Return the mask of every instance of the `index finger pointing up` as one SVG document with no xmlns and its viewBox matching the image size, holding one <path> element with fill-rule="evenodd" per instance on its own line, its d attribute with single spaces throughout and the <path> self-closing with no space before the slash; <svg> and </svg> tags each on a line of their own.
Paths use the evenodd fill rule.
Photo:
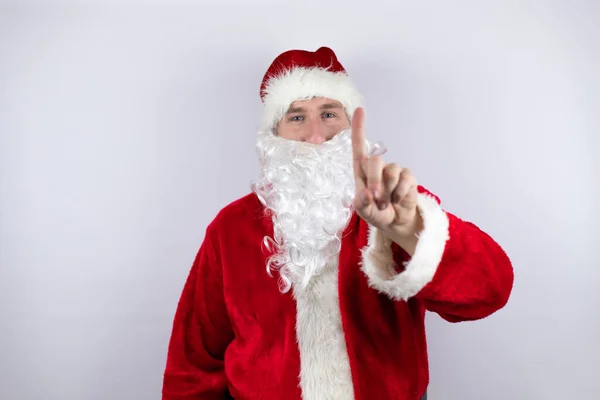
<svg viewBox="0 0 600 400">
<path fill-rule="evenodd" d="M 362 162 L 367 156 L 364 128 L 364 109 L 360 107 L 355 110 L 352 121 L 352 145 L 354 162 L 355 172 L 356 175 L 364 178 L 365 174 L 362 167 Z"/>
</svg>

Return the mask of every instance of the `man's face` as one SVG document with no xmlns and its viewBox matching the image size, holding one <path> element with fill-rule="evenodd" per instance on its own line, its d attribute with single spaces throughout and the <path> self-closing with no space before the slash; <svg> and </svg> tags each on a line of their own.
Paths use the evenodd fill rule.
<svg viewBox="0 0 600 400">
<path fill-rule="evenodd" d="M 355 190 L 350 123 L 342 105 L 330 99 L 317 98 L 311 100 L 294 102 L 279 123 L 278 131 L 275 135 L 267 130 L 259 132 L 256 145 L 261 174 L 252 184 L 253 190 L 266 208 L 270 210 L 273 220 L 273 237 L 265 237 L 265 243 L 272 252 L 266 268 L 271 272 L 280 270 L 282 289 L 289 289 L 292 282 L 306 284 L 328 266 L 337 257 L 341 243 L 341 236 L 351 217 Z"/>
<path fill-rule="evenodd" d="M 313 99 L 293 102 L 287 112 L 279 122 L 277 128 L 277 135 L 283 138 L 315 144 L 320 144 L 329 140 L 342 130 L 350 127 L 350 121 L 342 105 L 337 101 L 326 98 L 313 98 Z"/>
</svg>

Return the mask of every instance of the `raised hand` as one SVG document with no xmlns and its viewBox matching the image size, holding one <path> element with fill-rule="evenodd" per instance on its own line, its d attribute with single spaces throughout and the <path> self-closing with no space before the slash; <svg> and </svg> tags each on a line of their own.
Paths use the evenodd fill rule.
<svg viewBox="0 0 600 400">
<path fill-rule="evenodd" d="M 365 113 L 363 108 L 358 108 L 354 114 L 352 122 L 352 140 L 356 193 L 354 205 L 358 215 L 368 223 L 379 229 L 393 240 L 402 245 L 407 239 L 412 241 L 412 237 L 419 230 L 421 221 L 417 208 L 417 182 L 410 170 L 400 167 L 394 163 L 386 164 L 379 155 L 369 155 L 366 146 L 364 126 Z"/>
</svg>

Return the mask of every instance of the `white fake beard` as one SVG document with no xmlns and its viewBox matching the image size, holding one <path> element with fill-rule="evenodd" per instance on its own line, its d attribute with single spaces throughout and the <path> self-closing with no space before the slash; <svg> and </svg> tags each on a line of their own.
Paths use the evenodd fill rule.
<svg viewBox="0 0 600 400">
<path fill-rule="evenodd" d="M 312 278 L 322 272 L 329 262 L 340 253 L 341 245 L 341 236 L 352 215 L 355 190 L 352 153 L 351 130 L 344 130 L 327 142 L 317 145 L 280 138 L 269 132 L 259 134 L 257 146 L 261 168 L 261 175 L 252 185 L 253 190 L 267 209 L 272 212 L 274 238 L 265 237 L 264 243 L 269 249 L 274 248 L 274 253 L 267 262 L 267 271 L 271 277 L 273 270 L 278 270 L 280 275 L 279 286 L 282 292 L 287 292 L 293 284 L 300 283 L 305 288 Z"/>
</svg>

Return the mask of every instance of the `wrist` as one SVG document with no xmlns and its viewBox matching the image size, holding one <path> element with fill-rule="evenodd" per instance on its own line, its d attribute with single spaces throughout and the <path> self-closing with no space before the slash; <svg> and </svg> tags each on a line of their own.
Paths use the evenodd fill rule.
<svg viewBox="0 0 600 400">
<path fill-rule="evenodd" d="M 423 220 L 419 212 L 415 210 L 415 216 L 409 223 L 392 227 L 388 235 L 390 239 L 401 247 L 411 256 L 414 254 L 417 246 L 419 233 L 423 231 Z"/>
</svg>

